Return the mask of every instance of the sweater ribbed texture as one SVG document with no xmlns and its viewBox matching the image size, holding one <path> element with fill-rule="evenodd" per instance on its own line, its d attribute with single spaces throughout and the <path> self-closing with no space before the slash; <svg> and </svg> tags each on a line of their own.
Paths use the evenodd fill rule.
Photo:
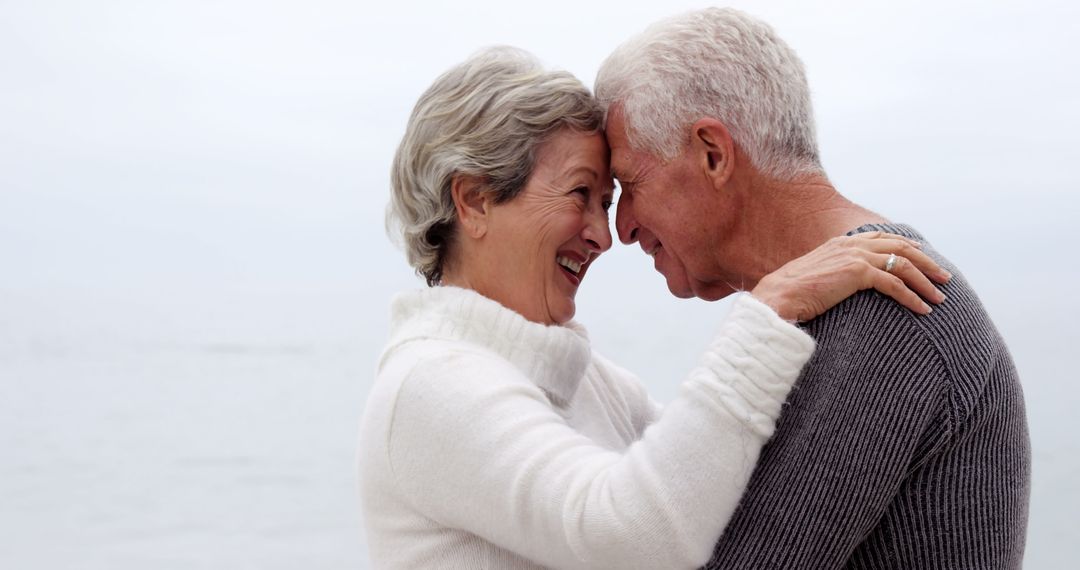
<svg viewBox="0 0 1080 570">
<path fill-rule="evenodd" d="M 917 316 L 876 292 L 861 292 L 804 326 L 819 347 L 787 400 L 773 438 L 764 449 L 747 491 L 706 568 L 711 570 L 820 569 L 1000 569 L 1021 567 L 1026 533 L 1030 478 L 1030 446 L 1021 387 L 1008 350 L 967 281 L 911 228 L 901 225 L 867 225 L 854 232 L 881 230 L 924 241 L 924 250 L 955 275 L 943 289 L 948 299 L 928 316 Z"/>
</svg>

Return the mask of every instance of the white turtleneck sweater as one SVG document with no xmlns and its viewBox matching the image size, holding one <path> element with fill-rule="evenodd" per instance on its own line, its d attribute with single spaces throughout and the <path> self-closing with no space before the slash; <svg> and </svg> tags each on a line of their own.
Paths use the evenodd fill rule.
<svg viewBox="0 0 1080 570">
<path fill-rule="evenodd" d="M 572 322 L 565 326 L 542 326 L 472 291 L 448 286 L 401 294 L 392 305 L 391 339 L 379 363 L 377 381 L 368 399 L 361 429 L 361 492 L 370 553 L 376 569 L 697 568 L 704 564 L 737 504 L 789 390 L 813 350 L 813 339 L 747 294 L 738 299 L 710 347 L 682 385 L 680 395 L 660 412 L 636 378 L 591 351 L 584 329 Z"/>
</svg>

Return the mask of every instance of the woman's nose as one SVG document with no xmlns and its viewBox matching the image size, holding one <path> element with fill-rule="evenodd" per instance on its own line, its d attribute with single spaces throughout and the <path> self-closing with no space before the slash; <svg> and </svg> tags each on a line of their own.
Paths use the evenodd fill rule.
<svg viewBox="0 0 1080 570">
<path fill-rule="evenodd" d="M 607 251 L 612 246 L 612 238 L 610 230 L 608 217 L 605 212 L 601 211 L 600 213 L 590 214 L 582 235 L 583 239 L 589 244 L 591 248 L 599 253 Z"/>
</svg>

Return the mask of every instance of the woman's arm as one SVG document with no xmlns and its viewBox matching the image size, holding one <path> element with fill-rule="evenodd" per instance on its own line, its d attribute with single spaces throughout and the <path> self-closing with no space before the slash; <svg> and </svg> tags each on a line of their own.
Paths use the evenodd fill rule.
<svg viewBox="0 0 1080 570">
<path fill-rule="evenodd" d="M 729 318 L 698 366 L 684 383 L 680 395 L 624 454 L 603 449 L 569 426 L 540 390 L 510 365 L 479 352 L 463 351 L 424 360 L 414 367 L 397 394 L 389 437 L 389 460 L 396 483 L 417 510 L 444 526 L 462 529 L 541 564 L 562 568 L 696 568 L 707 560 L 717 537 L 735 509 L 761 448 L 771 433 L 783 400 L 813 348 L 813 340 L 759 302 L 745 296 L 737 301 Z"/>
</svg>

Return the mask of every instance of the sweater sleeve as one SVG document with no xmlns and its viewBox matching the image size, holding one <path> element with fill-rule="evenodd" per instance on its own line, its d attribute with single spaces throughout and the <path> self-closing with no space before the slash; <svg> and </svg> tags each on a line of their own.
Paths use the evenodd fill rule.
<svg viewBox="0 0 1080 570">
<path fill-rule="evenodd" d="M 593 363 L 601 377 L 609 380 L 624 399 L 633 432 L 631 438 L 635 441 L 641 438 L 646 428 L 656 421 L 662 413 L 663 406 L 651 397 L 645 386 L 636 375 L 593 352 Z"/>
<path fill-rule="evenodd" d="M 398 390 L 388 439 L 388 459 L 399 490 L 415 508 L 443 526 L 462 529 L 541 564 L 561 568 L 696 568 L 706 561 L 714 543 L 736 507 L 761 448 L 771 434 L 785 396 L 814 348 L 812 339 L 748 295 L 737 300 L 728 320 L 682 387 L 680 395 L 645 432 L 643 438 L 621 454 L 604 449 L 570 427 L 539 389 L 504 361 L 476 352 L 463 351 L 430 357 L 416 364 Z"/>
</svg>

